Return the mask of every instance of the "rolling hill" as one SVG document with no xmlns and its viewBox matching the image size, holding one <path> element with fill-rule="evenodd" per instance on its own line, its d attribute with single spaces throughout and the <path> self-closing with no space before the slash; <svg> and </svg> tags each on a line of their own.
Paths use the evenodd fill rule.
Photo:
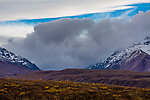
<svg viewBox="0 0 150 100">
<path fill-rule="evenodd" d="M 148 72 L 135 72 L 127 70 L 112 70 L 108 69 L 104 70 L 100 69 L 64 69 L 66 70 L 56 71 L 43 71 L 33 72 L 25 74 L 20 75 L 12 76 L 9 78 L 18 79 L 35 80 L 40 80 L 40 79 L 44 80 L 59 81 L 69 80 L 70 81 L 81 82 L 90 83 L 88 82 L 99 83 L 103 83 L 116 85 L 125 86 L 135 87 L 146 88 L 150 88 L 150 73 Z"/>
</svg>

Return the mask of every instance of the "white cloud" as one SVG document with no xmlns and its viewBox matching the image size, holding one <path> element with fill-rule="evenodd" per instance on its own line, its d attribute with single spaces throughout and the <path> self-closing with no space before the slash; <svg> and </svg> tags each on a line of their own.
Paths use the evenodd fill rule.
<svg viewBox="0 0 150 100">
<path fill-rule="evenodd" d="M 31 33 L 32 31 L 33 33 L 33 26 L 32 25 L 22 24 L 0 24 L 0 36 L 9 37 L 20 37 L 25 38 L 27 34 Z"/>
<path fill-rule="evenodd" d="M 136 3 L 150 2 L 150 0 L 112 0 L 0 0 L 0 11 L 1 13 L 0 20 L 7 20 L 22 19 L 26 18 L 30 19 L 30 18 L 34 19 L 39 18 L 48 18 L 52 17 L 69 16 L 81 14 L 90 13 L 103 12 L 110 11 L 122 8 L 124 9 L 129 7 L 122 6 L 125 5 Z M 119 8 L 116 7 L 120 6 L 119 7 Z"/>
</svg>

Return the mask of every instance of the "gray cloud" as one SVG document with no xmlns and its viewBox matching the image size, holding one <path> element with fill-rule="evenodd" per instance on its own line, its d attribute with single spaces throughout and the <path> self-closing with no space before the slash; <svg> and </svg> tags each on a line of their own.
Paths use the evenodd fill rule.
<svg viewBox="0 0 150 100">
<path fill-rule="evenodd" d="M 15 41 L 9 41 L 9 42 L 5 47 L 14 52 L 25 57 L 34 62 L 42 69 L 46 70 L 47 69 L 52 69 L 75 68 L 84 68 L 101 60 L 105 58 L 111 54 L 115 50 L 126 47 L 141 40 L 147 36 L 150 31 L 150 11 L 149 11 L 145 13 L 141 13 L 135 16 L 129 21 L 128 21 L 124 19 L 117 20 L 119 19 L 104 19 L 99 22 L 95 22 L 91 19 L 63 19 L 46 23 L 40 24 L 34 27 L 34 31 L 30 34 L 28 34 L 26 38 L 21 40 Z"/>
<path fill-rule="evenodd" d="M 0 35 L 0 46 L 2 46 L 6 44 L 11 43 L 17 41 L 22 41 L 23 38 L 17 37 L 11 37 Z"/>
</svg>

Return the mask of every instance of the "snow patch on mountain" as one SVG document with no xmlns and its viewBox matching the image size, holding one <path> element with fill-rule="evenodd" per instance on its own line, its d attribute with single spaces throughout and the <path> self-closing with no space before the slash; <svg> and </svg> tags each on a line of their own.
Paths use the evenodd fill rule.
<svg viewBox="0 0 150 100">
<path fill-rule="evenodd" d="M 138 43 L 134 44 L 128 48 L 122 49 L 116 51 L 110 56 L 106 59 L 99 62 L 94 65 L 92 65 L 88 68 L 91 69 L 109 69 L 110 66 L 121 64 L 122 61 L 126 61 L 136 57 L 137 55 L 138 57 L 138 53 L 139 55 L 141 51 L 143 51 L 148 54 L 150 54 L 150 37 L 146 37 L 143 41 Z M 135 52 L 134 55 L 133 54 L 132 56 L 133 52 Z"/>
<path fill-rule="evenodd" d="M 0 47 L 0 61 L 1 61 L 14 64 L 19 65 L 23 66 L 21 67 L 26 67 L 31 69 L 34 70 L 39 70 L 39 68 L 33 63 L 32 63 L 28 60 L 27 59 L 20 56 L 16 55 L 13 53 L 4 48 Z"/>
</svg>

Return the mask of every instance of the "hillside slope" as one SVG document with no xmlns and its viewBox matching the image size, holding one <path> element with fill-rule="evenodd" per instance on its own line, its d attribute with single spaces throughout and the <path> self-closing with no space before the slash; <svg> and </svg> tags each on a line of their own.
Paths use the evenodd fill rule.
<svg viewBox="0 0 150 100">
<path fill-rule="evenodd" d="M 58 71 L 46 71 L 34 72 L 22 75 L 18 75 L 10 77 L 10 78 L 17 79 L 37 80 L 41 79 L 44 80 L 48 80 L 57 81 L 66 80 L 80 82 L 84 82 L 89 83 L 87 82 L 100 83 L 104 83 L 118 85 L 124 86 L 137 87 L 146 88 L 150 88 L 150 73 L 148 72 L 136 72 L 125 70 L 112 70 L 106 69 L 108 70 L 92 69 L 64 69 L 66 70 Z"/>
<path fill-rule="evenodd" d="M 11 64 L 17 65 L 28 68 L 32 70 L 39 70 L 39 69 L 36 65 L 25 58 L 17 55 L 13 53 L 12 52 L 7 50 L 7 49 L 0 47 L 0 61 L 3 62 Z"/>
<path fill-rule="evenodd" d="M 28 68 L 17 65 L 7 63 L 0 61 L 0 77 L 6 77 L 16 75 L 23 74 L 31 72 L 35 71 Z"/>
<path fill-rule="evenodd" d="M 40 70 L 34 63 L 32 63 L 28 60 L 27 59 L 20 56 L 16 55 L 10 51 L 7 50 L 7 49 L 0 47 L 0 77 L 4 77 L 16 75 L 20 74 L 24 74 L 26 73 L 35 71 Z"/>
</svg>

